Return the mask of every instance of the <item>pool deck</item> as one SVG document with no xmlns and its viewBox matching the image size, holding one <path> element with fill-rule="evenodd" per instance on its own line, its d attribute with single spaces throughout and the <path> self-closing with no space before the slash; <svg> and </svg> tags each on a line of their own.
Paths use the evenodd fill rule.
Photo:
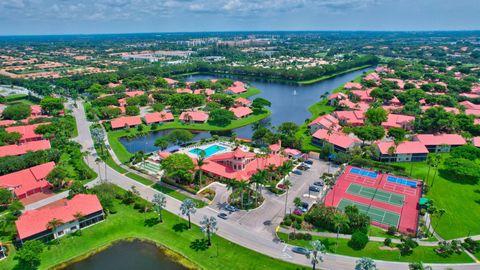
<svg viewBox="0 0 480 270">
<path fill-rule="evenodd" d="M 220 151 L 216 152 L 208 156 L 211 156 L 222 153 L 230 152 L 234 148 L 234 144 L 227 142 L 218 141 L 216 142 L 212 142 L 204 144 L 196 144 L 183 148 L 182 148 L 177 152 L 189 155 L 191 157 L 196 158 L 200 157 L 197 154 L 190 152 L 195 149 L 200 149 L 204 150 L 212 146 L 218 145 L 219 146 L 224 147 L 224 149 Z"/>
</svg>

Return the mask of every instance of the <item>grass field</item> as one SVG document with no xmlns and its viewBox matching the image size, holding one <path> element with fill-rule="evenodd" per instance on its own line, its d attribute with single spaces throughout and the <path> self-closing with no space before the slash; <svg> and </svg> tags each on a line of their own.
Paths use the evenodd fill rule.
<svg viewBox="0 0 480 270">
<path fill-rule="evenodd" d="M 363 66 L 357 67 L 346 70 L 345 71 L 336 73 L 331 75 L 319 77 L 314 79 L 302 81 L 300 81 L 297 83 L 305 85 L 312 84 L 325 80 L 344 74 L 370 67 L 372 65 L 365 65 Z"/>
<path fill-rule="evenodd" d="M 166 247 L 186 257 L 201 268 L 213 270 L 220 269 L 302 269 L 299 266 L 277 260 L 250 250 L 228 241 L 220 237 L 214 236 L 212 240 L 213 246 L 205 250 L 197 249 L 205 237 L 198 227 L 193 225 L 191 230 L 185 230 L 186 221 L 164 210 L 164 223 L 151 226 L 146 225 L 146 220 L 156 217 L 154 213 L 141 214 L 129 206 L 117 204 L 116 208 L 118 212 L 108 217 L 105 221 L 82 231 L 82 235 L 78 236 L 71 235 L 61 238 L 58 244 L 50 244 L 46 250 L 41 254 L 41 264 L 39 269 L 49 269 L 58 264 L 89 253 L 106 246 L 115 241 L 128 238 L 148 239 Z M 14 269 L 16 263 L 14 259 L 14 250 L 7 259 L 0 262 L 0 269 Z M 219 253 L 217 257 L 217 244 Z"/>
<path fill-rule="evenodd" d="M 358 251 L 353 249 L 348 246 L 348 239 L 338 239 L 338 245 L 337 252 L 335 252 L 336 238 L 332 238 L 318 237 L 314 236 L 312 240 L 320 240 L 326 246 L 329 253 L 335 253 L 343 255 L 358 257 L 368 257 L 374 259 L 381 260 L 405 262 L 418 262 L 420 261 L 426 263 L 468 263 L 473 261 L 466 253 L 459 254 L 455 254 L 449 257 L 445 258 L 438 255 L 434 252 L 435 247 L 427 247 L 419 246 L 415 248 L 413 254 L 406 256 L 400 256 L 400 252 L 396 249 L 392 250 L 385 250 L 379 249 L 383 246 L 383 243 L 370 241 L 364 249 Z M 280 232 L 279 237 L 290 244 L 310 248 L 310 241 L 302 240 L 288 240 L 288 235 Z"/>
<path fill-rule="evenodd" d="M 165 194 L 177 199 L 178 200 L 182 201 L 186 199 L 190 199 L 196 202 L 197 207 L 200 208 L 201 208 L 207 205 L 208 204 L 200 200 L 194 199 L 189 196 L 182 193 L 176 191 L 176 190 L 163 186 L 159 184 L 156 184 L 151 187 Z"/>
<path fill-rule="evenodd" d="M 446 213 L 440 218 L 436 216 L 433 217 L 433 226 L 439 235 L 446 239 L 450 239 L 472 235 L 476 235 L 480 234 L 480 226 L 477 224 L 480 219 L 480 189 L 479 185 L 473 185 L 456 183 L 448 180 L 437 174 L 433 187 L 429 191 L 426 196 L 433 200 L 437 209 L 445 209 Z M 425 180 L 429 169 L 426 162 L 414 162 L 413 169 L 412 178 Z M 407 172 L 410 172 L 412 163 L 397 163 L 397 165 L 404 166 Z M 429 182 L 432 182 L 433 174 L 434 173 L 431 169 Z"/>
</svg>

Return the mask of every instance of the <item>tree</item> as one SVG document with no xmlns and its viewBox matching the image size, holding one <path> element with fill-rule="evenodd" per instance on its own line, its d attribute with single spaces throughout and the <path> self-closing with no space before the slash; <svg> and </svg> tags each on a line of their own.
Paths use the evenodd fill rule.
<svg viewBox="0 0 480 270">
<path fill-rule="evenodd" d="M 271 106 L 271 102 L 263 98 L 255 98 L 252 103 L 253 112 L 256 114 L 258 114 L 262 112 L 264 107 L 266 106 L 270 107 Z"/>
<path fill-rule="evenodd" d="M 196 204 L 193 200 L 189 199 L 185 199 L 182 203 L 180 207 L 181 214 L 188 217 L 188 224 L 189 230 L 191 227 L 191 215 L 196 213 Z"/>
<path fill-rule="evenodd" d="M 195 167 L 191 159 L 188 155 L 176 153 L 169 156 L 161 161 L 162 168 L 164 169 L 166 176 L 172 178 L 176 181 L 183 182 L 192 182 L 192 173 Z"/>
<path fill-rule="evenodd" d="M 367 125 L 359 127 L 357 127 L 353 128 L 353 133 L 365 143 L 365 141 L 372 141 L 379 140 L 383 138 L 385 134 L 383 127 L 379 126 Z"/>
<path fill-rule="evenodd" d="M 154 145 L 155 146 L 161 149 L 159 150 L 163 150 L 165 149 L 169 146 L 170 142 L 168 138 L 169 137 L 159 137 L 155 139 Z"/>
<path fill-rule="evenodd" d="M 380 125 L 388 119 L 388 112 L 384 109 L 380 107 L 376 108 L 372 108 L 368 109 L 365 113 L 365 116 L 371 124 L 376 125 Z"/>
<path fill-rule="evenodd" d="M 288 196 L 289 190 L 292 185 L 291 181 L 290 181 L 287 179 L 286 178 L 283 182 L 283 184 L 286 190 L 285 205 L 285 209 L 284 214 L 286 217 L 287 213 L 287 208 Z"/>
<path fill-rule="evenodd" d="M 46 96 L 48 97 L 43 98 L 40 103 L 41 108 L 49 115 L 55 115 L 60 111 L 64 109 L 63 102 L 64 101 L 60 98 L 55 98 L 50 96 Z"/>
<path fill-rule="evenodd" d="M 294 202 L 295 207 L 299 207 L 302 206 L 302 201 L 300 197 L 295 197 L 293 202 Z"/>
<path fill-rule="evenodd" d="M 47 229 L 50 229 L 54 234 L 56 229 L 57 228 L 59 228 L 57 227 L 63 224 L 63 221 L 59 219 L 55 218 L 54 218 L 49 221 L 48 221 L 47 225 Z"/>
<path fill-rule="evenodd" d="M 323 257 L 326 252 L 326 247 L 318 240 L 314 240 L 316 241 L 312 241 L 310 244 L 312 248 L 310 253 L 306 254 L 307 258 L 311 260 L 312 268 L 314 270 L 316 269 L 316 265 L 321 262 L 323 262 Z"/>
<path fill-rule="evenodd" d="M 20 104 L 16 104 L 10 105 L 3 110 L 2 115 L 4 119 L 13 120 L 21 120 L 26 118 L 30 116 L 31 114 L 31 110 L 30 106 L 22 103 L 18 103 Z"/>
<path fill-rule="evenodd" d="M 153 205 L 153 209 L 159 216 L 159 222 L 163 224 L 163 220 L 162 211 L 166 206 L 167 201 L 166 200 L 166 196 L 162 193 L 156 193 L 158 194 L 154 194 L 154 197 L 152 201 Z"/>
<path fill-rule="evenodd" d="M 135 116 L 140 114 L 140 109 L 136 106 L 126 106 L 126 114 L 130 116 Z"/>
<path fill-rule="evenodd" d="M 193 134 L 187 130 L 177 129 L 172 131 L 167 135 L 168 140 L 173 143 L 176 144 L 182 144 L 192 140 L 193 138 Z"/>
<path fill-rule="evenodd" d="M 83 221 L 85 217 L 81 212 L 77 212 L 73 215 L 75 219 L 79 222 Z M 83 231 L 79 230 L 79 233 L 82 234 L 82 232 Z"/>
<path fill-rule="evenodd" d="M 209 217 L 205 216 L 203 216 L 203 218 L 200 222 L 201 227 L 201 231 L 207 236 L 208 242 L 208 246 L 211 246 L 211 237 L 218 229 L 217 225 L 217 221 L 215 217 L 213 216 Z"/>
<path fill-rule="evenodd" d="M 441 172 L 450 180 L 462 183 L 470 183 L 475 184 L 479 182 L 480 178 L 480 165 L 474 161 L 468 160 L 469 159 L 451 157 L 444 161 L 444 167 Z M 433 187 L 433 181 L 432 184 Z"/>
<path fill-rule="evenodd" d="M 404 140 L 406 133 L 405 129 L 397 127 L 393 127 L 388 130 L 388 136 L 392 137 L 394 138 L 396 142 L 400 142 L 400 141 Z"/>
<path fill-rule="evenodd" d="M 462 158 L 470 160 L 475 160 L 480 158 L 480 149 L 472 145 L 465 145 L 459 146 L 451 150 L 450 155 L 453 157 L 458 158 Z"/>
<path fill-rule="evenodd" d="M 10 203 L 13 198 L 13 195 L 11 191 L 7 189 L 3 188 L 0 188 L 0 205 L 6 205 Z"/>
<path fill-rule="evenodd" d="M 343 214 L 342 213 L 338 213 L 334 215 L 333 223 L 337 233 L 336 244 L 336 250 L 338 246 L 338 241 L 339 235 L 341 228 L 348 227 L 348 223 L 349 221 L 347 217 Z"/>
<path fill-rule="evenodd" d="M 422 262 L 413 262 L 409 264 L 409 269 L 412 270 L 430 270 L 433 269 L 429 266 L 424 266 Z"/>
<path fill-rule="evenodd" d="M 62 187 L 66 179 L 70 177 L 70 173 L 69 172 L 65 167 L 60 165 L 60 166 L 53 167 L 55 168 L 47 175 L 47 181 L 52 184 L 54 188 L 58 188 Z"/>
<path fill-rule="evenodd" d="M 364 248 L 367 244 L 369 240 L 368 237 L 365 233 L 358 231 L 353 233 L 349 242 L 348 241 L 348 245 L 352 248 L 356 250 L 360 250 Z"/>
<path fill-rule="evenodd" d="M 436 176 L 439 167 L 442 161 L 442 156 L 438 154 L 430 154 L 431 158 L 430 163 L 433 168 L 435 168 L 435 169 L 433 177 L 431 186 L 433 186 Z"/>
<path fill-rule="evenodd" d="M 364 257 L 359 260 L 356 261 L 356 263 L 355 270 L 375 270 L 377 269 L 376 264 L 372 259 L 365 257 Z"/>
<path fill-rule="evenodd" d="M 20 265 L 19 269 L 36 269 L 40 264 L 40 256 L 44 249 L 44 245 L 41 241 L 37 240 L 28 241 L 23 243 L 22 247 L 16 254 L 15 259 L 19 261 L 19 265 Z"/>
<path fill-rule="evenodd" d="M 203 172 L 202 167 L 205 165 L 209 163 L 205 161 L 206 155 L 205 151 L 203 150 L 202 149 L 198 155 L 197 162 L 198 171 L 197 169 L 198 174 L 199 186 L 203 186 L 202 185 Z"/>
<path fill-rule="evenodd" d="M 226 109 L 220 108 L 219 109 L 215 109 L 210 112 L 209 115 L 208 122 L 213 125 L 220 126 L 224 127 L 229 125 L 234 118 L 234 113 L 231 111 Z"/>
</svg>

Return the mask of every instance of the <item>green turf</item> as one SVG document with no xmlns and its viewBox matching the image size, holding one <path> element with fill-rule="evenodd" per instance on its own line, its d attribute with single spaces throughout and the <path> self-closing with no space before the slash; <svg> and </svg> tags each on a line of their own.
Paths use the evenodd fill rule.
<svg viewBox="0 0 480 270">
<path fill-rule="evenodd" d="M 402 206 L 404 201 L 404 196 L 402 195 L 393 193 L 364 186 L 352 183 L 347 189 L 347 193 L 359 196 L 377 201 L 386 203 L 391 204 L 397 206 Z"/>
<path fill-rule="evenodd" d="M 338 205 L 337 208 L 341 210 L 344 210 L 346 206 L 354 205 L 358 208 L 360 212 L 367 214 L 371 219 L 372 221 L 391 226 L 397 227 L 400 219 L 400 215 L 392 212 L 371 206 L 345 199 L 342 199 Z"/>
</svg>

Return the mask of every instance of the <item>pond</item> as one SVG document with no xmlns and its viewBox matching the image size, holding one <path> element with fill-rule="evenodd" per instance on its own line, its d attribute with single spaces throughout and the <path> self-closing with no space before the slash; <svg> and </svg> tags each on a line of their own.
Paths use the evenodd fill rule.
<svg viewBox="0 0 480 270">
<path fill-rule="evenodd" d="M 284 122 L 290 121 L 300 125 L 311 116 L 308 107 L 320 100 L 320 96 L 346 83 L 359 76 L 364 72 L 372 68 L 366 68 L 361 70 L 355 71 L 341 75 L 310 85 L 301 85 L 267 81 L 254 78 L 247 79 L 234 76 L 228 78 L 247 82 L 252 86 L 260 89 L 263 93 L 249 98 L 250 100 L 259 97 L 267 99 L 273 104 L 269 109 L 273 112 L 267 119 L 272 125 L 277 126 Z M 141 150 L 147 152 L 151 152 L 158 149 L 153 145 L 156 138 L 164 135 L 170 131 L 164 131 L 149 135 L 145 137 L 136 138 L 132 140 L 122 139 L 120 141 L 127 149 L 131 153 Z M 239 137 L 246 138 L 251 138 L 253 132 L 250 124 L 232 131 Z M 192 75 L 185 77 L 186 81 L 195 81 L 199 80 L 224 78 L 228 76 L 214 75 Z M 194 140 L 211 137 L 209 132 L 197 132 Z"/>
<path fill-rule="evenodd" d="M 63 268 L 65 270 L 103 270 L 107 269 L 124 270 L 138 269 L 141 270 L 156 270 L 160 269 L 165 270 L 182 270 L 187 269 L 167 256 L 154 244 L 142 241 L 136 240 L 134 241 L 121 241 L 106 249 L 92 256 Z"/>
</svg>

